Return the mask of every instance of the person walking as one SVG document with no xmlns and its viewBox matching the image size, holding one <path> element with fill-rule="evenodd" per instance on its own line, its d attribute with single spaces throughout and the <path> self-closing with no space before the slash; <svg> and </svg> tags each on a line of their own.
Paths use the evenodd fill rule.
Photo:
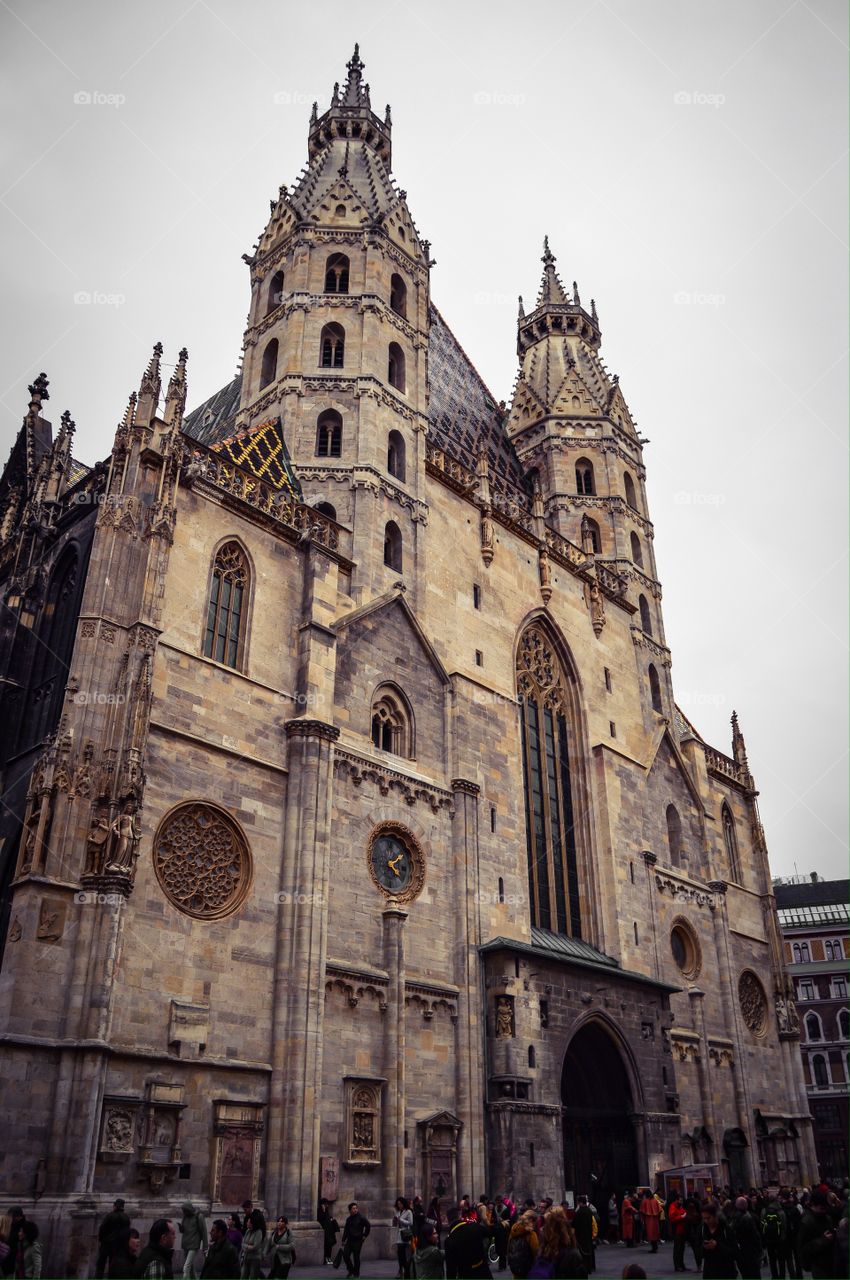
<svg viewBox="0 0 850 1280">
<path fill-rule="evenodd" d="M 735 1238 L 732 1229 L 720 1216 L 720 1208 L 716 1201 L 708 1201 L 703 1205 L 702 1216 L 703 1276 L 705 1280 L 729 1280 L 737 1275 Z"/>
<path fill-rule="evenodd" d="M 803 1268 L 811 1272 L 813 1280 L 832 1280 L 834 1274 L 835 1231 L 826 1193 L 816 1188 L 810 1195 L 808 1207 L 801 1220 L 799 1235 L 799 1251 Z"/>
<path fill-rule="evenodd" d="M 237 1256 L 241 1256 L 241 1250 L 244 1232 L 242 1223 L 238 1213 L 229 1214 L 226 1220 L 227 1234 L 227 1239 L 234 1247 L 237 1253 Z"/>
<path fill-rule="evenodd" d="M 137 1274 L 139 1280 L 173 1280 L 173 1254 L 176 1238 L 176 1233 L 173 1222 L 167 1219 L 158 1219 L 153 1224 L 150 1230 L 148 1243 L 140 1253 Z"/>
<path fill-rule="evenodd" d="M 443 1253 L 439 1246 L 435 1226 L 431 1225 L 426 1221 L 422 1228 L 415 1252 L 413 1256 L 412 1271 L 417 1280 L 442 1280 L 445 1274 L 444 1257 Z"/>
<path fill-rule="evenodd" d="M 319 1203 L 317 1219 L 323 1231 L 324 1240 L 323 1247 L 323 1258 L 326 1265 L 331 1265 L 336 1246 L 336 1237 L 341 1229 L 334 1215 L 332 1204 L 327 1199 L 322 1198 Z"/>
<path fill-rule="evenodd" d="M 198 1252 L 208 1247 L 208 1236 L 205 1218 L 190 1202 L 184 1202 L 181 1207 L 182 1216 L 179 1226 L 182 1248 L 184 1252 L 184 1263 L 182 1273 L 184 1280 L 196 1280 L 195 1261 Z"/>
<path fill-rule="evenodd" d="M 116 1238 L 113 1249 L 109 1256 L 108 1263 L 108 1273 L 110 1280 L 134 1280 L 138 1272 L 138 1266 L 141 1247 L 141 1239 L 139 1231 L 134 1228 L 129 1228 Z"/>
<path fill-rule="evenodd" d="M 342 1240 L 342 1254 L 346 1265 L 348 1277 L 360 1275 L 360 1258 L 362 1247 L 371 1230 L 371 1225 L 366 1217 L 360 1213 L 357 1202 L 351 1202 L 348 1206 L 349 1213 L 343 1229 Z"/>
<path fill-rule="evenodd" d="M 120 1234 L 130 1228 L 130 1218 L 125 1212 L 125 1200 L 119 1197 L 114 1201 L 112 1210 L 104 1217 L 98 1229 L 98 1251 L 95 1268 L 95 1280 L 102 1280 L 107 1266 L 109 1257 Z"/>
<path fill-rule="evenodd" d="M 786 1223 L 786 1263 L 789 1277 L 793 1280 L 802 1280 L 802 1267 L 799 1255 L 799 1232 L 802 1216 L 795 1192 L 788 1192 L 781 1200 Z"/>
<path fill-rule="evenodd" d="M 507 1263 L 515 1280 L 525 1280 L 536 1258 L 540 1244 L 536 1229 L 536 1218 L 533 1209 L 521 1214 L 511 1228 L 507 1249 Z"/>
<path fill-rule="evenodd" d="M 732 1225 L 737 1247 L 739 1269 L 743 1280 L 761 1280 L 762 1238 L 758 1223 L 750 1208 L 750 1203 L 746 1196 L 741 1196 L 736 1199 Z"/>
<path fill-rule="evenodd" d="M 607 1238 L 609 1243 L 615 1244 L 619 1237 L 620 1210 L 617 1201 L 616 1195 L 613 1191 L 608 1202 L 607 1213 Z"/>
<path fill-rule="evenodd" d="M 640 1213 L 642 1221 L 645 1240 L 650 1244 L 652 1253 L 657 1253 L 660 1236 L 660 1220 L 661 1208 L 657 1199 L 652 1193 L 650 1188 L 646 1188 L 640 1204 Z"/>
<path fill-rule="evenodd" d="M 42 1248 L 39 1238 L 39 1229 L 35 1221 L 25 1220 L 21 1239 L 23 1254 L 23 1269 L 22 1274 L 25 1280 L 40 1280 L 42 1273 Z"/>
<path fill-rule="evenodd" d="M 634 1201 L 634 1193 L 628 1190 L 623 1197 L 621 1205 L 621 1229 L 622 1237 L 626 1244 L 627 1248 L 633 1248 L 634 1244 L 636 1207 Z"/>
<path fill-rule="evenodd" d="M 787 1257 L 787 1221 L 785 1213 L 776 1196 L 770 1195 L 761 1215 L 761 1233 L 770 1268 L 772 1280 L 785 1280 Z"/>
<path fill-rule="evenodd" d="M 265 1250 L 267 1231 L 264 1215 L 259 1209 L 252 1209 L 248 1220 L 245 1224 L 245 1231 L 242 1242 L 241 1261 L 241 1280 L 258 1280 L 261 1274 L 260 1266 Z"/>
<path fill-rule="evenodd" d="M 413 1237 L 413 1215 L 409 1202 L 406 1198 L 399 1196 L 395 1201 L 392 1219 L 393 1235 L 393 1243 L 395 1247 L 398 1266 L 397 1280 L 409 1280 L 411 1244 Z"/>
<path fill-rule="evenodd" d="M 229 1238 L 227 1223 L 221 1218 L 214 1220 L 209 1229 L 209 1244 L 201 1274 L 201 1280 L 239 1280 L 240 1272 L 239 1252 Z"/>
<path fill-rule="evenodd" d="M 286 1216 L 280 1215 L 274 1230 L 269 1236 L 266 1248 L 266 1256 L 271 1258 L 271 1267 L 268 1275 L 270 1280 L 285 1280 L 295 1260 L 294 1240 Z"/>
<path fill-rule="evenodd" d="M 584 1260 L 588 1276 L 592 1275 L 595 1268 L 594 1237 L 594 1217 L 588 1203 L 587 1195 L 580 1195 L 573 1223 L 573 1227 L 578 1245 Z"/>
<path fill-rule="evenodd" d="M 529 1272 L 529 1280 L 534 1277 L 553 1277 L 585 1280 L 588 1274 L 583 1253 L 578 1247 L 575 1232 L 567 1221 L 564 1210 L 558 1207 L 550 1210 L 544 1217 L 540 1247 L 536 1259 Z"/>
<path fill-rule="evenodd" d="M 443 1218 L 440 1206 L 439 1198 L 435 1195 L 431 1200 L 428 1207 L 426 1220 L 426 1224 L 433 1223 L 436 1229 L 437 1244 L 439 1245 L 441 1240 L 443 1227 Z"/>
<path fill-rule="evenodd" d="M 686 1243 L 691 1247 L 694 1257 L 696 1269 L 701 1272 L 703 1261 L 702 1230 L 703 1225 L 700 1205 L 697 1199 L 693 1196 L 686 1198 L 685 1205 L 686 1212 L 685 1229 Z"/>
</svg>

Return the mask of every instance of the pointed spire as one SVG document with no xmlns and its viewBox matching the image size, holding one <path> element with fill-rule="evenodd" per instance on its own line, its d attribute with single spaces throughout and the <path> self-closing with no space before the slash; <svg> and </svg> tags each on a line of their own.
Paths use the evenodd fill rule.
<svg viewBox="0 0 850 1280">
<path fill-rule="evenodd" d="M 746 772 L 749 772 L 747 754 L 745 740 L 739 726 L 737 712 L 733 710 L 731 718 L 732 732 L 732 745 L 733 757 L 737 764 L 741 765 Z"/>
<path fill-rule="evenodd" d="M 365 65 L 359 56 L 359 44 L 355 44 L 353 56 L 347 64 L 348 74 L 341 101 L 341 105 L 351 107 L 370 107 L 369 86 L 362 83 L 362 74 Z"/>
<path fill-rule="evenodd" d="M 391 107 L 389 103 L 386 106 L 384 123 L 387 128 L 391 127 L 392 122 L 391 111 Z"/>
<path fill-rule="evenodd" d="M 524 318 L 525 314 L 523 300 L 522 295 L 519 295 L 518 300 L 518 317 L 520 320 Z"/>
<path fill-rule="evenodd" d="M 169 426 L 179 428 L 182 422 L 187 396 L 186 366 L 188 358 L 187 350 L 184 346 L 179 353 L 178 362 L 170 378 L 167 391 L 164 419 Z"/>
<path fill-rule="evenodd" d="M 594 299 L 591 299 L 591 317 L 594 323 L 598 325 L 598 316 L 595 301 Z"/>
<path fill-rule="evenodd" d="M 575 305 L 581 305 L 581 302 L 578 289 L 577 282 L 573 281 L 572 285 L 573 291 L 573 301 Z"/>
<path fill-rule="evenodd" d="M 310 125 L 311 127 L 318 122 L 318 101 L 313 101 L 312 108 L 310 120 Z"/>
<path fill-rule="evenodd" d="M 335 81 L 331 99 L 331 109 L 339 107 L 339 83 Z"/>
<path fill-rule="evenodd" d="M 157 410 L 161 387 L 160 361 L 163 351 L 163 346 L 161 342 L 157 342 L 154 347 L 152 355 L 141 381 L 135 418 L 135 425 L 147 426 L 155 415 Z"/>
<path fill-rule="evenodd" d="M 541 260 L 544 266 L 543 276 L 536 306 L 540 306 L 549 303 L 559 304 L 568 302 L 563 285 L 557 273 L 555 266 L 556 259 L 549 247 L 548 236 L 544 236 L 544 251 Z"/>
<path fill-rule="evenodd" d="M 50 398 L 48 390 L 49 382 L 46 373 L 42 372 L 36 378 L 33 383 L 28 386 L 30 397 L 29 412 L 28 416 L 33 420 L 39 416 L 43 402 Z"/>
</svg>

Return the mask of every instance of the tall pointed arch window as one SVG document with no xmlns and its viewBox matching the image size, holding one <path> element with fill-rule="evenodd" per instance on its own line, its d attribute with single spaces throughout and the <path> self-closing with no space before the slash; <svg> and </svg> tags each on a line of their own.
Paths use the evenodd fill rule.
<svg viewBox="0 0 850 1280">
<path fill-rule="evenodd" d="M 729 867 L 730 878 L 735 883 L 741 884 L 741 875 L 734 821 L 728 808 L 724 803 L 722 813 L 723 832 Z"/>
<path fill-rule="evenodd" d="M 284 272 L 280 270 L 273 275 L 268 288 L 266 314 L 269 314 L 277 308 L 283 302 L 284 278 Z"/>
<path fill-rule="evenodd" d="M 229 667 L 240 668 L 244 657 L 244 646 L 247 594 L 249 583 L 249 570 L 246 556 L 238 542 L 232 541 L 223 545 L 216 555 L 211 583 L 203 645 L 203 655 Z"/>
<path fill-rule="evenodd" d="M 534 624 L 522 635 L 517 662 L 517 680 L 520 702 L 526 812 L 528 870 L 532 925 L 581 938 L 581 921 L 577 850 L 570 754 L 574 725 L 568 678 L 546 631 Z"/>
<path fill-rule="evenodd" d="M 349 273 L 350 265 L 349 258 L 341 253 L 333 253 L 327 260 L 325 276 L 325 292 L 332 293 L 349 293 Z"/>
<path fill-rule="evenodd" d="M 325 325 L 321 331 L 320 342 L 320 365 L 324 368 L 344 368 L 345 331 L 341 325 L 334 322 Z"/>
<path fill-rule="evenodd" d="M 409 707 L 398 689 L 393 686 L 381 686 L 373 696 L 371 716 L 371 735 L 373 744 L 377 750 L 408 758 L 413 757 L 413 720 Z"/>
<path fill-rule="evenodd" d="M 577 461 L 575 468 L 576 484 L 576 492 L 580 495 L 595 495 L 596 491 L 593 465 L 588 458 L 582 458 Z"/>
<path fill-rule="evenodd" d="M 277 339 L 272 339 L 266 346 L 264 350 L 261 364 L 260 389 L 264 388 L 275 380 L 277 367 L 279 344 Z"/>
<path fill-rule="evenodd" d="M 336 410 L 330 409 L 320 414 L 317 421 L 316 455 L 320 457 L 332 457 L 337 458 L 341 456 L 342 433 L 343 422 L 341 416 Z"/>
<path fill-rule="evenodd" d="M 682 866 L 684 862 L 681 819 L 675 805 L 669 804 L 665 813 L 668 838 L 668 848 L 670 864 L 675 867 Z"/>
</svg>

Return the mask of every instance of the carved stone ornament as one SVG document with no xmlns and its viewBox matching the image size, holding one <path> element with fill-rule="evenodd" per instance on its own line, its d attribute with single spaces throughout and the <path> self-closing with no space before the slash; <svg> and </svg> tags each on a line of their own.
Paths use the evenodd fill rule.
<svg viewBox="0 0 850 1280">
<path fill-rule="evenodd" d="M 174 807 L 161 821 L 153 840 L 153 859 L 154 869 L 164 894 L 177 909 L 190 916 L 202 919 L 215 919 L 235 911 L 247 895 L 252 879 L 252 859 L 247 841 L 239 825 L 228 813 L 214 805 L 202 802 L 187 802 Z"/>
<path fill-rule="evenodd" d="M 19 918 L 16 914 L 9 929 L 9 941 L 13 943 L 19 941 L 23 932 L 22 924 Z"/>
<path fill-rule="evenodd" d="M 135 1149 L 135 1126 L 136 1118 L 135 1111 L 123 1106 L 109 1106 L 104 1109 L 104 1114 L 101 1144 L 101 1151 L 116 1154 L 132 1154 Z"/>
<path fill-rule="evenodd" d="M 495 1032 L 496 1038 L 511 1038 L 515 1035 L 514 1014 L 514 1007 L 512 998 L 508 996 L 501 996 L 496 999 L 495 1022 Z"/>
<path fill-rule="evenodd" d="M 739 981 L 739 1001 L 744 1022 L 754 1035 L 763 1036 L 767 1030 L 768 1018 L 768 1007 L 767 996 L 761 983 L 756 974 L 749 970 L 745 970 L 741 975 Z"/>
</svg>

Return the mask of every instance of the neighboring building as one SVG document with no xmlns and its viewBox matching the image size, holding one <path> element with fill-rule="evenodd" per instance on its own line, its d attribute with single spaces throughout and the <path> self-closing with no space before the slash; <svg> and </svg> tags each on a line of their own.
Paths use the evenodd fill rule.
<svg viewBox="0 0 850 1280">
<path fill-rule="evenodd" d="M 187 353 L 181 352 L 161 404 L 161 349 L 158 345 L 104 462 L 87 469 L 73 460 L 70 415 L 55 436 L 44 416 L 46 378 L 32 383 L 30 408 L 0 485 L 0 580 L 7 604 L 2 642 L 4 920 L 8 926 L 0 976 L 2 1200 L 27 1204 L 35 1191 L 49 1249 L 68 1249 L 64 1266 L 86 1267 L 98 1214 L 120 1193 L 146 1221 L 187 1198 L 220 1212 L 249 1196 L 298 1224 L 300 1257 L 310 1258 L 320 1188 L 384 1221 L 398 1192 L 546 1194 L 650 1181 L 662 1168 L 707 1164 L 736 1186 L 769 1176 L 802 1183 L 814 1174 L 814 1149 L 765 843 L 743 737 L 734 715 L 730 756 L 709 746 L 675 706 L 646 493 L 642 444 L 617 379 L 602 364 L 597 309 L 563 287 L 547 244 L 537 303 L 519 318 L 520 371 L 511 408 L 497 405 L 429 296 L 431 256 L 391 175 L 391 117 L 373 114 L 357 51 L 327 113 L 310 120 L 307 169 L 291 189 L 281 188 L 249 266 L 252 299 L 240 375 L 185 418 Z"/>
<path fill-rule="evenodd" d="M 850 1125 L 850 1002 L 848 998 L 850 968 L 850 880 L 822 880 L 814 873 L 808 878 L 796 878 L 773 882 L 787 969 L 794 982 L 800 1022 L 802 1056 L 821 1176 L 846 1178 L 848 1167 L 848 1129 Z"/>
</svg>

